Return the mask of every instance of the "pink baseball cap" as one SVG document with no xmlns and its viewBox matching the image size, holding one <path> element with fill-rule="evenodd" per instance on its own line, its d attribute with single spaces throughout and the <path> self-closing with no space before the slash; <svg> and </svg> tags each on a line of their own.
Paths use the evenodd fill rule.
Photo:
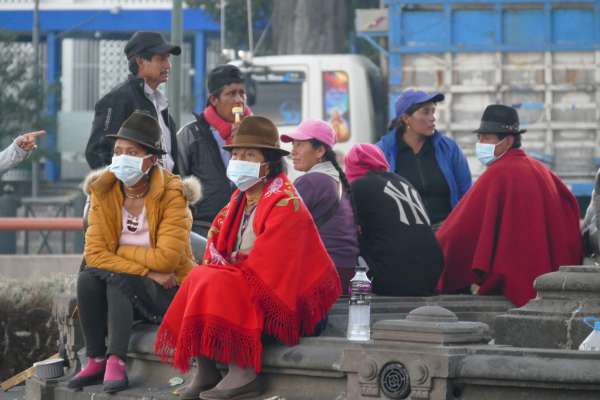
<svg viewBox="0 0 600 400">
<path fill-rule="evenodd" d="M 306 140 L 315 139 L 331 147 L 336 143 L 336 134 L 332 127 L 329 124 L 322 120 L 306 120 L 299 125 L 295 131 L 282 135 L 281 138 L 282 142 L 291 142 L 294 140 L 298 140 L 302 141 Z"/>
</svg>

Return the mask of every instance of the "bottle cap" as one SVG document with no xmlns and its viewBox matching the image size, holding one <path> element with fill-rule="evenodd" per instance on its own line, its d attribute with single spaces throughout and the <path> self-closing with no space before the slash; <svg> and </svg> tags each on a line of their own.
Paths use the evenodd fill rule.
<svg viewBox="0 0 600 400">
<path fill-rule="evenodd" d="M 369 269 L 367 264 L 363 257 L 361 256 L 359 256 L 358 259 L 358 267 L 362 269 L 368 270 Z"/>
</svg>

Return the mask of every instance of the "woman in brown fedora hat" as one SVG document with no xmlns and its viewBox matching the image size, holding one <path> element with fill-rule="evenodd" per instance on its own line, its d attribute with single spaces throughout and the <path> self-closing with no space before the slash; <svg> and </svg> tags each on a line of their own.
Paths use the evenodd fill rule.
<svg viewBox="0 0 600 400">
<path fill-rule="evenodd" d="M 92 172 L 85 180 L 84 187 L 90 202 L 84 248 L 85 267 L 78 276 L 77 293 L 81 324 L 88 358 L 85 367 L 66 385 L 75 389 L 103 382 L 105 392 L 113 393 L 128 387 L 125 363 L 133 319 L 140 319 L 154 323 L 159 323 L 178 286 L 194 265 L 189 239 L 192 220 L 188 205 L 200 198 L 200 187 L 195 177 L 182 182 L 180 178 L 157 165 L 157 155 L 163 153 L 160 147 L 160 129 L 156 120 L 148 114 L 135 111 L 123 124 L 115 137 L 112 162 L 108 168 Z"/>
<path fill-rule="evenodd" d="M 288 153 L 280 148 L 277 129 L 271 121 L 263 117 L 251 116 L 244 119 L 230 145 L 223 146 L 232 153 L 226 174 L 238 188 L 227 205 L 218 214 L 209 230 L 207 247 L 202 265 L 190 273 L 166 313 L 158 333 L 156 351 L 164 358 L 172 357 L 173 364 L 184 371 L 188 369 L 191 358 L 195 357 L 196 370 L 192 381 L 180 394 L 185 398 L 234 399 L 258 396 L 263 390 L 257 377 L 262 365 L 262 338 L 264 334 L 288 345 L 297 345 L 300 336 L 313 334 L 341 292 L 340 282 L 334 265 L 322 243 L 311 216 L 282 169 L 282 157 Z M 221 381 L 214 362 L 228 364 L 230 370 Z"/>
</svg>

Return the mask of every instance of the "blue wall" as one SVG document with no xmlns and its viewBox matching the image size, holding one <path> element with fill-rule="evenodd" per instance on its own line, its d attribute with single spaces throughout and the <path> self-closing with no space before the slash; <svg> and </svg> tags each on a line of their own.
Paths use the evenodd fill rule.
<svg viewBox="0 0 600 400">
<path fill-rule="evenodd" d="M 123 10 L 113 13 L 109 10 L 40 10 L 40 28 L 43 33 L 51 31 L 73 34 L 79 32 L 128 33 L 143 30 L 170 32 L 171 28 L 171 10 Z M 31 32 L 33 21 L 33 11 L 0 11 L 0 29 L 24 33 Z M 184 31 L 194 31 L 219 32 L 219 26 L 206 13 L 199 9 L 184 9 L 183 14 Z"/>
<path fill-rule="evenodd" d="M 564 1 L 536 0 L 517 1 L 513 0 L 482 1 L 466 0 L 457 1 L 453 0 L 440 1 L 424 0 L 418 1 L 386 0 L 389 7 L 389 27 L 390 52 L 403 53 L 461 51 L 513 51 L 586 50 L 599 48 L 600 28 L 598 9 L 600 5 L 598 0 Z"/>
</svg>

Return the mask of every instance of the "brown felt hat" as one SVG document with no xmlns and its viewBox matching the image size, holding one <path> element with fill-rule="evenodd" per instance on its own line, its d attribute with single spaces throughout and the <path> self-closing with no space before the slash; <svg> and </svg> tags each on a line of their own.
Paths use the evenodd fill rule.
<svg viewBox="0 0 600 400">
<path fill-rule="evenodd" d="M 277 128 L 272 121 L 264 117 L 256 116 L 249 116 L 243 120 L 234 136 L 231 144 L 223 146 L 222 148 L 230 151 L 235 148 L 254 148 L 275 150 L 283 156 L 288 155 L 289 152 L 280 148 L 279 134 Z"/>
</svg>

